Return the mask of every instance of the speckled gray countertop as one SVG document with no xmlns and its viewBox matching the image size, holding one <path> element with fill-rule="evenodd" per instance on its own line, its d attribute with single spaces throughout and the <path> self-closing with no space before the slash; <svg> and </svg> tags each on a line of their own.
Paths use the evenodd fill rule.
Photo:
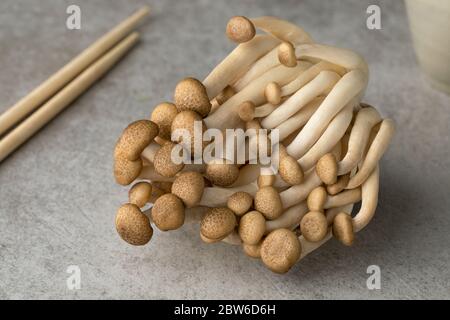
<svg viewBox="0 0 450 320">
<path fill-rule="evenodd" d="M 424 81 L 415 62 L 404 7 L 402 1 L 272 1 L 205 1 L 154 1 L 147 1 L 153 10 L 152 16 L 142 28 L 142 42 L 110 73 L 32 139 L 0 165 L 0 298 L 52 298 L 74 299 L 97 298 L 166 299 L 223 298 L 227 299 L 382 298 L 450 298 L 450 141 L 450 96 L 435 91 Z M 247 258 L 240 249 L 223 244 L 207 245 L 200 241 L 196 227 L 187 227 L 177 232 L 163 233 L 157 231 L 150 245 L 139 248 L 130 247 L 118 238 L 114 226 L 115 211 L 126 199 L 127 190 L 115 184 L 111 171 L 113 146 L 122 129 L 133 120 L 149 116 L 154 105 L 170 98 L 177 81 L 186 76 L 203 77 L 234 47 L 224 36 L 225 23 L 233 15 L 276 15 L 301 25 L 319 42 L 355 49 L 366 58 L 370 67 L 371 77 L 365 100 L 378 107 L 384 116 L 393 118 L 397 124 L 397 134 L 381 165 L 381 188 L 379 206 L 373 222 L 357 236 L 355 247 L 347 248 L 333 240 L 313 253 L 284 276 L 272 274 L 258 261 Z M 0 111 L 5 110 L 101 35 L 144 3 L 140 1 L 99 0 L 93 1 L 5 0 L 0 2 Z M 65 29 L 66 7 L 73 3 L 80 5 L 82 12 L 82 29 L 75 31 Z M 373 3 L 381 6 L 382 30 L 366 29 L 366 7 Z M 366 285 L 368 265 L 378 265 L 381 270 L 381 290 L 368 290 Z M 81 290 L 69 290 L 66 284 L 69 265 L 78 265 L 81 271 Z"/>
</svg>

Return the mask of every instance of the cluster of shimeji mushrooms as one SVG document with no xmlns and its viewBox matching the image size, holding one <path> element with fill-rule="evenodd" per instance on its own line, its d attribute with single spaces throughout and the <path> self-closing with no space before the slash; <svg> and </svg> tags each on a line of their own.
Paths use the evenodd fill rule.
<svg viewBox="0 0 450 320">
<path fill-rule="evenodd" d="M 174 103 L 162 103 L 155 108 L 149 120 L 142 120 L 129 124 L 116 144 L 114 172 L 118 184 L 127 185 L 137 181 L 129 190 L 129 202 L 119 209 L 116 218 L 116 229 L 124 240 L 133 245 L 145 245 L 153 235 L 152 224 L 162 231 L 176 230 L 189 221 L 200 221 L 200 237 L 206 244 L 221 241 L 242 246 L 247 255 L 261 259 L 270 270 L 279 273 L 287 272 L 295 263 L 333 237 L 348 246 L 354 242 L 354 234 L 366 226 L 374 215 L 377 203 L 379 183 L 379 161 L 386 150 L 394 132 L 393 120 L 382 119 L 374 107 L 361 103 L 368 80 L 368 68 L 363 59 L 354 52 L 316 43 L 300 28 L 288 22 L 272 17 L 249 18 L 235 17 L 229 21 L 226 31 L 228 38 L 240 44 L 201 82 L 193 78 L 183 79 L 175 88 Z M 194 141 L 190 144 L 170 135 L 177 129 L 185 129 L 195 136 L 194 121 L 201 121 L 202 127 L 196 138 L 209 128 L 224 130 L 228 128 L 261 128 L 279 130 L 279 170 L 276 174 L 259 164 L 236 164 L 230 159 L 198 164 L 175 163 L 171 157 L 172 151 L 180 143 L 194 151 Z M 353 205 L 361 200 L 360 210 L 352 217 Z M 142 210 L 148 203 L 154 203 L 150 209 Z M 201 149 L 206 147 L 200 136 Z M 264 34 L 255 34 L 258 28 Z"/>
</svg>

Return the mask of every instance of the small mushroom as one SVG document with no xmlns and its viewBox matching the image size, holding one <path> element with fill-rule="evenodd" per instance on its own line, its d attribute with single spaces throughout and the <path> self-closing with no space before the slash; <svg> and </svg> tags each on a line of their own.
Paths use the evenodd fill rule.
<svg viewBox="0 0 450 320">
<path fill-rule="evenodd" d="M 233 87 L 232 87 L 228 85 L 215 97 L 215 99 L 218 105 L 220 105 L 222 104 L 232 97 L 236 92 Z"/>
<path fill-rule="evenodd" d="M 192 78 L 185 78 L 176 85 L 174 96 L 174 100 L 175 104 L 179 111 L 187 111 L 187 110 L 196 112 L 203 117 L 207 116 L 211 109 L 211 104 L 204 86 L 199 80 Z"/>
<path fill-rule="evenodd" d="M 328 194 L 332 195 L 336 195 L 337 194 L 346 188 L 350 179 L 350 174 L 344 174 L 346 175 L 339 176 L 336 183 L 334 184 L 329 185 L 326 187 Z"/>
<path fill-rule="evenodd" d="M 116 144 L 114 153 L 115 159 L 120 158 L 124 158 L 128 160 L 133 161 L 138 160 L 142 152 L 154 139 L 158 134 L 158 126 L 154 122 L 147 120 L 140 120 L 132 123 L 125 129 Z"/>
<path fill-rule="evenodd" d="M 134 161 L 129 160 L 125 158 L 118 157 L 114 161 L 114 175 L 116 182 L 122 185 L 128 185 L 134 181 L 140 174 L 142 170 L 143 166 L 142 160 L 138 159 Z"/>
<path fill-rule="evenodd" d="M 115 222 L 117 231 L 122 239 L 130 244 L 138 246 L 144 245 L 149 242 L 153 234 L 153 230 L 150 224 L 150 220 L 147 216 L 143 214 L 137 206 L 133 204 L 123 204 L 119 209 L 116 216 Z"/>
<path fill-rule="evenodd" d="M 151 115 L 151 121 L 157 124 L 159 128 L 159 132 L 158 137 L 159 137 L 165 140 L 171 140 L 171 125 L 178 112 L 177 107 L 173 103 L 165 102 L 156 106 L 153 111 Z"/>
<path fill-rule="evenodd" d="M 320 158 L 316 165 L 316 170 L 317 174 L 321 180 L 321 181 L 327 185 L 331 185 L 336 183 L 337 181 L 337 176 L 338 170 L 337 161 L 335 155 L 331 153 L 326 154 Z"/>
<path fill-rule="evenodd" d="M 312 211 L 306 214 L 302 219 L 300 223 L 300 228 L 301 232 L 305 239 L 311 242 L 316 242 L 320 241 L 326 237 L 328 229 L 328 225 L 327 220 L 325 216 L 322 212 Z"/>
<path fill-rule="evenodd" d="M 151 216 L 156 226 L 162 231 L 175 230 L 179 228 L 184 224 L 185 216 L 184 206 L 182 201 L 178 197 L 171 193 L 167 193 L 159 197 L 155 202 L 152 208 Z"/>
<path fill-rule="evenodd" d="M 261 188 L 257 191 L 255 197 L 254 201 L 255 205 L 255 209 L 263 214 L 267 219 L 272 220 L 278 218 L 282 214 L 283 210 L 282 203 L 278 191 L 274 188 L 270 186 Z"/>
<path fill-rule="evenodd" d="M 279 173 L 281 177 L 287 184 L 292 185 L 297 185 L 303 183 L 304 174 L 302 169 L 297 160 L 290 156 L 284 156 L 280 158 Z"/>
<path fill-rule="evenodd" d="M 173 139 L 174 142 L 180 143 L 188 150 L 190 150 L 191 155 L 195 155 L 195 151 L 201 152 L 208 142 L 203 141 L 203 135 L 206 130 L 206 127 L 201 117 L 197 112 L 189 110 L 185 110 L 178 113 L 174 119 L 171 126 L 172 137 L 174 134 L 177 136 L 175 140 Z M 185 138 L 190 140 L 185 141 L 183 135 L 178 135 L 184 132 L 180 130 L 185 130 L 189 133 L 189 137 Z M 200 150 L 195 149 L 196 141 L 201 143 L 199 144 Z M 181 132 L 177 132 L 178 129 Z M 198 128 L 196 131 L 196 127 Z"/>
<path fill-rule="evenodd" d="M 292 43 L 288 42 L 285 41 L 280 44 L 278 48 L 278 58 L 281 64 L 282 64 L 288 67 L 294 67 L 297 65 L 297 61 L 295 51 L 295 49 Z"/>
<path fill-rule="evenodd" d="M 266 87 L 264 93 L 266 99 L 269 103 L 273 105 L 277 105 L 281 103 L 282 97 L 281 92 L 281 88 L 279 84 L 275 82 L 270 82 Z"/>
<path fill-rule="evenodd" d="M 261 246 L 262 242 L 259 243 L 255 245 L 251 245 L 244 243 L 242 245 L 243 250 L 246 255 L 253 258 L 260 258 L 261 256 Z"/>
<path fill-rule="evenodd" d="M 297 261 L 300 257 L 302 249 L 299 240 L 295 234 L 295 233 L 287 229 L 278 229 L 271 232 L 263 241 L 261 247 L 261 258 L 264 264 L 272 271 L 278 273 L 286 273 Z"/>
<path fill-rule="evenodd" d="M 180 163 L 178 164 L 173 162 L 172 158 L 172 154 L 174 147 L 175 149 L 176 144 L 172 143 L 168 143 L 164 145 L 156 152 L 153 163 L 155 171 L 159 174 L 164 177 L 173 177 L 184 168 L 184 163 Z"/>
<path fill-rule="evenodd" d="M 351 246 L 354 241 L 354 235 L 352 218 L 348 213 L 342 212 L 337 214 L 334 218 L 333 222 L 332 229 L 333 236 L 346 246 Z"/>
<path fill-rule="evenodd" d="M 219 159 L 215 159 L 206 165 L 205 175 L 208 180 L 214 185 L 220 186 L 224 187 L 229 186 L 235 182 L 239 176 L 239 169 L 237 165 L 228 160 Z"/>
<path fill-rule="evenodd" d="M 268 186 L 272 186 L 274 183 L 276 179 L 276 176 L 274 175 L 260 175 L 257 180 L 258 187 L 261 188 Z"/>
<path fill-rule="evenodd" d="M 236 192 L 229 197 L 227 203 L 227 207 L 234 212 L 237 216 L 241 216 L 247 212 L 248 212 L 251 207 L 253 203 L 253 199 L 251 195 L 249 193 L 245 192 Z"/>
<path fill-rule="evenodd" d="M 237 223 L 236 218 L 234 214 L 230 209 L 226 208 L 211 208 L 204 216 L 201 221 L 201 234 L 207 238 L 212 240 L 219 239 L 223 238 L 232 233 Z"/>
<path fill-rule="evenodd" d="M 152 186 L 149 182 L 142 181 L 135 184 L 130 188 L 129 193 L 129 203 L 134 204 L 140 208 L 144 207 L 150 200 L 152 196 Z"/>
<path fill-rule="evenodd" d="M 256 107 L 254 103 L 250 101 L 246 101 L 242 103 L 239 106 L 238 114 L 242 121 L 247 122 L 248 122 L 254 119 L 255 115 L 255 111 Z"/>
<path fill-rule="evenodd" d="M 323 186 L 319 186 L 319 187 L 314 188 L 308 196 L 307 199 L 307 204 L 310 211 L 316 211 L 323 212 L 325 203 L 327 199 L 327 193 L 324 187 Z"/>
<path fill-rule="evenodd" d="M 200 201 L 202 197 L 205 184 L 203 176 L 197 172 L 184 172 L 177 176 L 177 177 L 173 183 L 172 188 L 172 193 L 181 199 L 186 207 L 189 208 L 194 207 Z"/>
<path fill-rule="evenodd" d="M 226 34 L 228 38 L 234 42 L 238 43 L 242 43 L 250 41 L 255 35 L 256 31 L 254 26 L 252 22 L 248 18 L 241 16 L 235 16 L 230 19 L 227 25 L 226 30 Z"/>
<path fill-rule="evenodd" d="M 266 221 L 264 217 L 260 212 L 256 211 L 252 211 L 247 213 L 240 219 L 238 232 L 240 237 L 245 244 L 255 245 L 260 242 L 266 230 Z"/>
</svg>

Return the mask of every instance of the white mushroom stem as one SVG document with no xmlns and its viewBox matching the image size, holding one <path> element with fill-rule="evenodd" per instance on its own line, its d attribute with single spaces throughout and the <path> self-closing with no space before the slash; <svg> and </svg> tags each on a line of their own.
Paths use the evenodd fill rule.
<svg viewBox="0 0 450 320">
<path fill-rule="evenodd" d="M 337 83 L 340 77 L 337 73 L 330 71 L 321 71 L 318 76 L 301 88 L 268 116 L 262 120 L 261 125 L 265 128 L 271 129 L 279 125 L 297 112 L 309 103 L 315 98 L 325 93 Z"/>
<path fill-rule="evenodd" d="M 297 59 L 312 58 L 330 62 L 331 63 L 341 66 L 348 70 L 361 70 L 366 76 L 368 73 L 368 67 L 366 63 L 363 58 L 354 52 L 346 49 L 329 46 L 321 44 L 314 43 L 312 44 L 306 44 L 300 45 L 296 47 L 296 55 Z"/>
<path fill-rule="evenodd" d="M 154 142 L 152 142 L 144 149 L 141 155 L 143 157 L 150 162 L 153 162 L 154 160 L 155 155 L 160 148 L 161 146 L 158 144 Z"/>
<path fill-rule="evenodd" d="M 313 41 L 309 34 L 299 27 L 289 22 L 275 17 L 267 16 L 261 16 L 263 17 L 253 18 L 249 20 L 254 24 L 254 26 L 259 29 L 274 36 L 275 37 L 283 41 L 287 41 L 297 45 L 300 44 L 313 43 Z"/>
<path fill-rule="evenodd" d="M 395 132 L 395 128 L 394 123 L 391 119 L 386 119 L 381 122 L 379 130 L 375 138 L 370 146 L 366 156 L 361 166 L 355 176 L 351 178 L 346 188 L 347 189 L 352 189 L 362 184 L 369 176 L 373 171 L 378 164 L 381 158 L 388 147 L 389 143 L 393 136 Z"/>
<path fill-rule="evenodd" d="M 294 115 L 279 125 L 275 129 L 279 129 L 279 137 L 281 141 L 283 140 L 300 128 L 304 126 L 310 118 L 318 108 L 324 99 L 324 97 L 317 97 L 300 110 Z"/>
<path fill-rule="evenodd" d="M 264 90 L 268 83 L 275 82 L 282 86 L 289 82 L 298 75 L 298 74 L 306 69 L 308 64 L 299 63 L 295 68 L 289 68 L 281 65 L 268 71 L 253 81 L 247 86 L 228 100 L 215 111 L 215 112 L 204 119 L 205 123 L 208 128 L 215 128 L 222 130 L 238 126 L 241 121 L 238 114 L 239 106 L 246 101 L 252 101 L 256 106 L 265 103 Z"/>
<path fill-rule="evenodd" d="M 208 96 L 211 99 L 215 97 L 228 85 L 232 83 L 248 70 L 257 60 L 278 45 L 280 41 L 268 35 L 257 35 L 251 40 L 245 43 L 238 45 L 222 62 L 218 64 L 206 78 L 203 83 L 207 91 Z"/>
<path fill-rule="evenodd" d="M 240 91 L 252 81 L 267 71 L 281 64 L 278 59 L 278 46 L 277 46 L 262 57 L 253 64 L 247 72 L 232 85 L 232 86 L 236 91 Z"/>
<path fill-rule="evenodd" d="M 318 139 L 334 116 L 355 98 L 363 91 L 367 84 L 367 78 L 360 70 L 354 70 L 344 75 L 337 83 L 301 131 L 294 140 L 287 148 L 288 153 L 298 159 L 304 155 Z"/>
<path fill-rule="evenodd" d="M 361 200 L 362 193 L 361 188 L 357 188 L 355 189 L 347 190 L 342 192 L 335 195 L 328 195 L 325 203 L 324 206 L 325 209 L 329 209 L 335 207 L 339 207 L 358 202 Z"/>
<path fill-rule="evenodd" d="M 258 188 L 256 183 L 252 183 L 245 185 L 232 188 L 214 187 L 205 187 L 200 202 L 196 205 L 200 206 L 215 207 L 222 207 L 226 206 L 227 201 L 230 196 L 235 193 L 241 191 L 246 192 L 253 196 L 255 195 Z"/>
<path fill-rule="evenodd" d="M 281 88 L 281 96 L 283 97 L 288 96 L 296 92 L 305 85 L 312 80 L 322 71 L 333 71 L 342 76 L 347 72 L 344 68 L 326 61 L 321 61 L 313 65 L 312 65 L 295 79 Z"/>
<path fill-rule="evenodd" d="M 255 108 L 254 118 L 260 118 L 265 117 L 272 113 L 278 106 L 273 105 L 269 103 L 265 103 L 267 104 L 264 104 Z"/>
<path fill-rule="evenodd" d="M 288 208 L 300 202 L 304 201 L 312 190 L 322 184 L 322 182 L 318 176 L 315 170 L 311 170 L 310 172 L 306 174 L 304 182 L 301 184 L 293 186 L 280 193 L 281 203 L 282 201 L 283 208 Z"/>
<path fill-rule="evenodd" d="M 353 227 L 355 232 L 359 232 L 361 230 L 370 222 L 374 215 L 376 210 L 378 200 L 379 184 L 379 170 L 378 165 L 368 179 L 363 183 L 362 188 L 362 198 L 361 207 L 359 211 L 353 219 Z"/>
<path fill-rule="evenodd" d="M 341 175 L 348 173 L 361 161 L 367 146 L 372 128 L 381 121 L 381 117 L 374 107 L 367 107 L 361 109 L 357 114 L 352 128 L 350 134 L 347 151 L 343 159 L 338 164 L 338 174 Z"/>
<path fill-rule="evenodd" d="M 348 104 L 345 108 L 340 111 L 329 124 L 325 131 L 317 141 L 308 151 L 303 157 L 298 160 L 298 162 L 304 171 L 311 169 L 318 161 L 322 156 L 326 154 L 332 150 L 335 145 L 339 142 L 344 135 L 352 119 L 353 113 L 354 104 Z"/>
<path fill-rule="evenodd" d="M 286 228 L 290 229 L 295 226 L 299 224 L 303 216 L 309 211 L 305 201 L 291 207 L 284 212 L 279 218 L 272 220 L 266 221 L 266 234 L 267 234 L 274 230 L 281 228 Z"/>
</svg>

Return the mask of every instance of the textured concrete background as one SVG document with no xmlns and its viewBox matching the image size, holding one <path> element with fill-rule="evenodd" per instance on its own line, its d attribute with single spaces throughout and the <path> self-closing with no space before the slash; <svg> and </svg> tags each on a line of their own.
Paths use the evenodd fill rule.
<svg viewBox="0 0 450 320">
<path fill-rule="evenodd" d="M 59 298 L 70 299 L 103 298 L 162 299 L 181 298 L 292 299 L 315 298 L 450 298 L 450 203 L 448 192 L 450 186 L 449 97 L 430 88 L 423 79 L 415 63 L 404 7 L 402 1 L 239 1 L 156 1 L 148 1 L 153 10 L 151 19 L 141 28 L 143 40 L 116 68 L 14 154 L 0 165 L 0 298 Z M 130 247 L 118 238 L 114 228 L 114 212 L 126 199 L 127 190 L 115 184 L 111 173 L 113 145 L 122 129 L 133 120 L 149 116 L 153 105 L 170 98 L 178 80 L 186 76 L 204 77 L 234 46 L 223 36 L 227 19 L 238 14 L 253 16 L 276 15 L 303 26 L 318 41 L 356 50 L 366 58 L 370 66 L 371 78 L 365 100 L 378 107 L 383 115 L 395 119 L 399 131 L 382 162 L 380 201 L 375 219 L 357 238 L 355 246 L 347 249 L 333 240 L 282 276 L 273 274 L 258 261 L 247 258 L 240 250 L 223 244 L 207 245 L 200 242 L 196 227 L 188 227 L 176 232 L 162 234 L 156 230 L 152 243 L 142 248 Z M 93 1 L 30 1 L 5 0 L 0 2 L 0 111 L 5 110 L 101 35 L 140 6 L 144 1 L 97 0 Z M 65 28 L 66 6 L 73 3 L 80 4 L 82 11 L 82 30 L 70 31 Z M 365 28 L 366 7 L 377 2 L 382 8 L 382 31 L 372 31 Z M 366 287 L 366 268 L 373 263 L 381 267 L 381 290 L 369 291 Z M 77 264 L 81 269 L 81 290 L 69 291 L 66 286 L 66 267 Z"/>
</svg>

